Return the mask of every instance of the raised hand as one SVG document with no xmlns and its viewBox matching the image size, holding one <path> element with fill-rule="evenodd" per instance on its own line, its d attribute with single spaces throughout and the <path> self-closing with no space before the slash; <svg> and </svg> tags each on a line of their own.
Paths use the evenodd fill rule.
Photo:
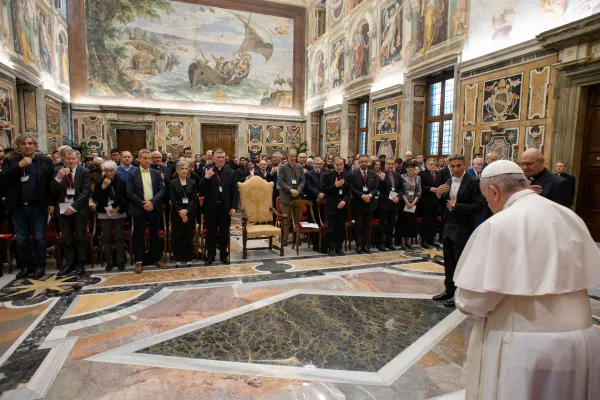
<svg viewBox="0 0 600 400">
<path fill-rule="evenodd" d="M 21 168 L 24 168 L 28 166 L 32 163 L 32 158 L 28 157 L 24 157 L 18 164 Z"/>
<path fill-rule="evenodd" d="M 205 173 L 205 179 L 211 179 L 215 174 L 214 170 L 211 168 L 212 169 L 207 169 Z"/>
</svg>

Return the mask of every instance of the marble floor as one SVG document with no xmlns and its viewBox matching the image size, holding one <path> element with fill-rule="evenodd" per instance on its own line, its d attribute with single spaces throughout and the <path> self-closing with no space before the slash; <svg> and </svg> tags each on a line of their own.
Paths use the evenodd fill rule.
<svg viewBox="0 0 600 400">
<path fill-rule="evenodd" d="M 83 277 L 57 278 L 52 268 L 42 280 L 15 280 L 9 276 L 0 280 L 0 399 L 88 399 L 335 400 L 464 398 L 465 356 L 473 320 L 430 299 L 443 289 L 443 262 L 440 250 L 415 250 L 334 257 L 320 256 L 304 247 L 299 257 L 289 246 L 283 259 L 276 251 L 257 250 L 246 261 L 233 252 L 231 265 L 203 266 L 198 262 L 191 268 L 147 269 L 140 276 L 129 270 L 111 273 L 91 268 Z M 596 322 L 600 323 L 600 297 L 590 293 Z"/>
</svg>

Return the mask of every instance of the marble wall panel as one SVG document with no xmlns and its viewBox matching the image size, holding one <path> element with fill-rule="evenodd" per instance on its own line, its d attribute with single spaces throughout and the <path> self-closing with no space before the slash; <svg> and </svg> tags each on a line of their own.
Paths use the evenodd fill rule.
<svg viewBox="0 0 600 400">
<path fill-rule="evenodd" d="M 371 134 L 369 151 L 378 154 L 385 154 L 388 156 L 393 153 L 394 157 L 398 152 L 398 146 L 402 140 L 403 108 L 403 99 L 401 96 L 381 101 L 374 101 L 372 105 L 371 130 Z"/>
<path fill-rule="evenodd" d="M 537 119 L 535 118 L 543 119 L 547 117 L 547 112 L 549 89 L 551 66 L 544 66 L 530 71 L 528 98 L 528 102 L 527 119 Z"/>
<path fill-rule="evenodd" d="M 466 85 L 464 89 L 464 106 L 463 110 L 464 116 L 463 125 L 466 126 L 472 125 L 476 125 L 477 106 L 479 83 L 475 83 L 471 85 Z"/>
<path fill-rule="evenodd" d="M 484 82 L 482 117 L 482 123 L 489 123 L 513 121 L 520 119 L 523 76 L 523 72 L 509 76 L 505 76 Z"/>
<path fill-rule="evenodd" d="M 15 111 L 14 104 L 15 106 L 14 96 L 15 90 L 14 83 L 12 82 L 0 79 L 0 125 L 3 126 L 14 125 L 16 120 L 15 115 Z"/>
<path fill-rule="evenodd" d="M 543 154 L 545 143 L 545 125 L 535 125 L 533 126 L 526 127 L 525 131 L 526 135 L 525 140 L 525 149 L 534 148 L 539 149 Z"/>
<path fill-rule="evenodd" d="M 192 118 L 182 118 L 168 117 L 164 117 L 156 118 L 155 125 L 155 129 L 156 129 L 154 137 L 156 148 L 160 151 L 172 154 L 177 157 L 178 157 L 185 147 L 192 147 L 192 153 L 194 153 L 194 145 L 193 130 L 194 122 Z"/>
<path fill-rule="evenodd" d="M 466 165 L 471 165 L 473 159 L 475 147 L 475 131 L 467 131 L 462 133 L 462 153 L 465 158 Z"/>
<path fill-rule="evenodd" d="M 519 128 L 508 128 L 503 131 L 498 132 L 488 131 L 481 131 L 481 152 L 485 160 L 487 154 L 490 152 L 497 152 L 499 160 L 508 160 L 516 162 L 518 158 L 519 132 Z"/>
<path fill-rule="evenodd" d="M 36 93 L 34 90 L 27 90 L 23 89 L 24 116 L 25 132 L 38 132 L 37 121 L 37 116 Z"/>
<path fill-rule="evenodd" d="M 279 151 L 283 154 L 290 148 L 298 146 L 306 140 L 305 133 L 305 124 L 283 121 L 264 121 L 248 120 L 246 123 L 246 129 L 244 138 L 249 156 L 259 155 L 260 156 L 264 154 L 271 156 L 273 152 Z"/>
</svg>

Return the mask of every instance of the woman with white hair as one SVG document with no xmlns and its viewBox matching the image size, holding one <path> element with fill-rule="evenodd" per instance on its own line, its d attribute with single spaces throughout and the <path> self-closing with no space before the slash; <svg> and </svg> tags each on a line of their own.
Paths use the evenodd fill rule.
<svg viewBox="0 0 600 400">
<path fill-rule="evenodd" d="M 171 204 L 171 210 L 172 240 L 174 253 L 176 261 L 176 267 L 190 267 L 194 252 L 194 231 L 196 226 L 195 219 L 195 213 L 198 202 L 196 181 L 188 177 L 192 164 L 184 160 L 179 160 L 176 165 L 176 175 L 169 181 L 169 193 Z"/>
<path fill-rule="evenodd" d="M 123 235 L 127 212 L 126 182 L 120 179 L 116 173 L 117 166 L 114 161 L 110 160 L 102 163 L 102 167 L 103 175 L 96 181 L 92 197 L 96 204 L 96 208 L 98 212 L 98 220 L 102 232 L 105 264 L 106 271 L 111 271 L 113 268 L 113 254 L 116 249 L 116 265 L 119 271 L 123 271 L 125 267 L 125 253 Z"/>
</svg>

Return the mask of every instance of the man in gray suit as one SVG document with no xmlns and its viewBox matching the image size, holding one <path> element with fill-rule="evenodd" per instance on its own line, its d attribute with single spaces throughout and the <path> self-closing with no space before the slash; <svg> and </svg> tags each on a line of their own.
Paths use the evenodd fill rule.
<svg viewBox="0 0 600 400">
<path fill-rule="evenodd" d="M 287 246 L 287 242 L 289 231 L 290 203 L 294 200 L 299 200 L 304 189 L 305 183 L 304 171 L 302 166 L 296 162 L 297 154 L 296 150 L 290 149 L 287 155 L 288 163 L 281 166 L 279 168 L 277 176 L 277 186 L 279 189 L 282 211 L 287 217 L 283 223 L 283 241 L 282 246 Z"/>
</svg>

